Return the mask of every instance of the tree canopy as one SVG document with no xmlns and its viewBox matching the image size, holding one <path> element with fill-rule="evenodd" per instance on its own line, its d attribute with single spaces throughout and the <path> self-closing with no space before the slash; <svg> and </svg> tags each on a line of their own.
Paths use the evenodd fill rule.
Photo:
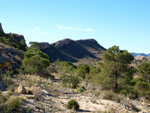
<svg viewBox="0 0 150 113">
<path fill-rule="evenodd" d="M 42 71 L 44 70 L 48 67 L 50 63 L 48 55 L 39 50 L 38 48 L 31 47 L 25 52 L 24 53 L 24 57 L 23 64 L 24 70 L 25 72 L 31 74 L 44 72 Z"/>
<path fill-rule="evenodd" d="M 128 81 L 132 79 L 133 72 L 133 68 L 128 65 L 133 61 L 134 57 L 126 50 L 120 50 L 118 46 L 114 46 L 110 48 L 103 54 L 102 59 L 102 63 L 100 63 L 101 71 L 101 78 L 100 76 L 101 82 L 104 88 L 114 90 L 112 91 L 117 91 L 119 88 L 119 84 L 121 87 L 121 83 L 122 84 L 128 80 Z"/>
<path fill-rule="evenodd" d="M 150 83 L 150 62 L 143 62 L 139 67 L 139 71 L 143 78 L 145 78 L 145 79 L 149 85 Z"/>
</svg>

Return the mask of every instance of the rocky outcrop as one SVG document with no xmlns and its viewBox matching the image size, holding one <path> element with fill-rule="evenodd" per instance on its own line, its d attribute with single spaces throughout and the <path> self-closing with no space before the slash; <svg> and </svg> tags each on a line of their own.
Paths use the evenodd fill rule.
<svg viewBox="0 0 150 113">
<path fill-rule="evenodd" d="M 17 90 L 18 94 L 26 94 L 26 90 L 25 87 L 20 85 L 18 88 L 18 92 Z"/>
<path fill-rule="evenodd" d="M 22 60 L 24 56 L 23 51 L 19 50 L 9 46 L 2 43 L 0 43 L 0 69 L 2 73 L 3 71 L 4 73 L 5 69 L 10 69 L 15 71 L 16 69 L 20 67 Z"/>
<path fill-rule="evenodd" d="M 99 44 L 95 39 L 87 39 L 83 40 L 79 40 L 75 41 L 86 47 L 89 47 L 94 49 L 97 50 L 105 51 L 106 49 Z"/>
<path fill-rule="evenodd" d="M 41 49 L 45 49 L 49 47 L 51 45 L 49 43 L 45 42 L 41 43 L 40 42 L 39 46 Z"/>
<path fill-rule="evenodd" d="M 4 33 L 1 23 L 0 24 L 0 33 Z"/>
<path fill-rule="evenodd" d="M 59 48 L 63 47 L 64 46 L 73 42 L 75 42 L 73 40 L 66 38 L 68 39 L 61 40 L 57 42 L 52 44 L 54 47 Z"/>
</svg>

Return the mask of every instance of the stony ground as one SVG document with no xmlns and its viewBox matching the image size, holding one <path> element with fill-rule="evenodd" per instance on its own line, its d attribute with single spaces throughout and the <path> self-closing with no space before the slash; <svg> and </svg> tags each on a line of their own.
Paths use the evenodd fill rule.
<svg viewBox="0 0 150 113">
<path fill-rule="evenodd" d="M 43 80 L 40 78 L 33 77 L 35 78 L 33 79 L 38 79 L 43 82 L 41 82 L 36 84 L 40 89 L 41 99 L 39 101 L 35 99 L 35 95 L 31 94 L 18 94 L 19 97 L 24 98 L 23 101 L 23 106 L 21 107 L 25 108 L 27 113 L 31 113 L 29 111 L 33 112 L 34 113 L 74 113 L 72 112 L 81 113 L 91 112 L 94 113 L 135 113 L 137 112 L 132 110 L 127 106 L 117 102 L 103 99 L 101 95 L 95 93 L 94 94 L 92 90 L 88 90 L 82 93 L 79 93 L 74 89 L 62 87 L 58 80 L 51 82 L 47 80 Z M 137 101 L 133 101 L 128 99 L 129 102 L 133 104 L 141 110 L 139 113 L 150 113 L 150 104 L 147 104 L 143 102 Z M 66 107 L 68 101 L 72 99 L 76 99 L 78 102 L 80 106 L 80 108 L 78 111 L 68 110 Z M 1 93 L 6 95 L 9 93 L 6 91 Z M 46 81 L 50 83 L 46 85 L 45 86 Z M 29 87 L 24 87 L 27 88 Z"/>
</svg>

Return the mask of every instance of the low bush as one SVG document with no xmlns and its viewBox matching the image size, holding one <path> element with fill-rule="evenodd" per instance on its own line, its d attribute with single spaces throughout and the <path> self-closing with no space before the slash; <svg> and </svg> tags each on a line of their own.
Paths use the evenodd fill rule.
<svg viewBox="0 0 150 113">
<path fill-rule="evenodd" d="M 3 95 L 0 95 L 0 113 L 7 113 L 7 110 L 8 112 L 6 105 L 5 107 L 5 103 L 8 99 L 9 98 Z"/>
<path fill-rule="evenodd" d="M 105 91 L 103 95 L 103 99 L 105 99 L 114 101 L 119 102 L 123 99 L 124 99 L 124 97 L 112 92 L 106 91 Z"/>
<path fill-rule="evenodd" d="M 22 102 L 20 98 L 19 97 L 11 96 L 7 101 L 6 103 L 5 103 L 8 109 L 13 110 L 17 109 L 19 106 L 20 108 L 20 106 Z"/>
<path fill-rule="evenodd" d="M 77 101 L 73 99 L 74 100 L 70 100 L 67 105 L 68 110 L 69 109 L 78 110 L 79 109 L 79 105 Z"/>
<path fill-rule="evenodd" d="M 67 76 L 69 75 L 62 75 L 60 78 L 61 81 L 64 86 L 68 86 L 72 88 L 74 88 L 78 87 L 78 86 L 81 82 L 81 78 L 80 80 L 79 76 L 73 75 Z"/>
<path fill-rule="evenodd" d="M 37 101 L 41 101 L 42 99 L 41 93 L 41 89 L 37 87 L 34 87 L 33 90 L 33 92 L 32 92 L 34 96 L 34 97 Z"/>
<path fill-rule="evenodd" d="M 79 87 L 78 89 L 77 87 L 77 92 L 82 93 L 87 90 L 83 87 Z"/>
</svg>

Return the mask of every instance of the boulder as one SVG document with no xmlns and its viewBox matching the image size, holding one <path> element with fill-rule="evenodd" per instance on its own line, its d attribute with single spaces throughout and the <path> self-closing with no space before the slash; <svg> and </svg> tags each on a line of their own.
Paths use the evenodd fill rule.
<svg viewBox="0 0 150 113">
<path fill-rule="evenodd" d="M 32 94 L 33 90 L 33 87 L 25 87 L 27 95 L 28 94 Z"/>
<path fill-rule="evenodd" d="M 24 86 L 19 86 L 18 89 L 18 94 L 26 94 L 26 90 Z"/>
</svg>

